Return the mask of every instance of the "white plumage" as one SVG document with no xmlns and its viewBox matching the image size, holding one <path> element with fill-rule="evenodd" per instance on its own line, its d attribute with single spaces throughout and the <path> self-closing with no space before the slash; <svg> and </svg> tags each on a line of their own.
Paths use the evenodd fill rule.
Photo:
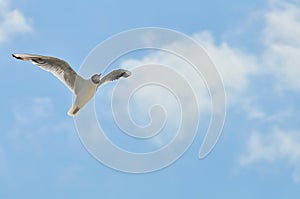
<svg viewBox="0 0 300 199">
<path fill-rule="evenodd" d="M 14 58 L 26 61 L 30 61 L 34 64 L 45 70 L 50 72 L 54 75 L 70 89 L 75 95 L 75 99 L 74 103 L 68 112 L 69 116 L 74 116 L 79 113 L 80 109 L 93 97 L 97 90 L 99 86 L 111 81 L 119 79 L 121 77 L 128 78 L 131 74 L 131 72 L 127 70 L 121 69 L 114 70 L 102 78 L 100 78 L 102 74 L 95 74 L 88 79 L 85 79 L 76 73 L 66 61 L 54 57 L 29 54 L 11 54 Z"/>
</svg>

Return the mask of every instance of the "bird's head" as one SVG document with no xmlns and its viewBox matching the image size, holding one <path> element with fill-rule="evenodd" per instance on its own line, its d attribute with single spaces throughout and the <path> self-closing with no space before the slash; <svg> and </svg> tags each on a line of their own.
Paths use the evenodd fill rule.
<svg viewBox="0 0 300 199">
<path fill-rule="evenodd" d="M 92 82 L 95 84 L 99 84 L 100 82 L 101 73 L 99 74 L 94 74 L 91 78 Z"/>
</svg>

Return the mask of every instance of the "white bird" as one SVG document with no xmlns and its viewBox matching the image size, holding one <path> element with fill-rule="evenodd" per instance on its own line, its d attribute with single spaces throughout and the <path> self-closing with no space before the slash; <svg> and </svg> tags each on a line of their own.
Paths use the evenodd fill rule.
<svg viewBox="0 0 300 199">
<path fill-rule="evenodd" d="M 101 78 L 101 73 L 92 75 L 89 79 L 85 79 L 76 73 L 66 61 L 54 57 L 29 54 L 11 54 L 14 58 L 26 61 L 30 61 L 34 64 L 45 70 L 50 72 L 54 75 L 70 89 L 75 95 L 75 100 L 71 108 L 69 109 L 68 113 L 71 117 L 77 115 L 83 106 L 93 97 L 97 90 L 99 86 L 111 81 L 119 79 L 121 77 L 128 78 L 131 74 L 131 72 L 127 70 L 121 69 L 114 70 L 102 78 Z"/>
</svg>

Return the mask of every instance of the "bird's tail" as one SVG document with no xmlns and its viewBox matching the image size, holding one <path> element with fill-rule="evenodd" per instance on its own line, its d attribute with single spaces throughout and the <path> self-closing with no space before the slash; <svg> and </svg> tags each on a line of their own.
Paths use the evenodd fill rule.
<svg viewBox="0 0 300 199">
<path fill-rule="evenodd" d="M 76 116 L 79 112 L 81 108 L 74 104 L 70 109 L 68 112 L 68 115 L 72 116 Z"/>
</svg>

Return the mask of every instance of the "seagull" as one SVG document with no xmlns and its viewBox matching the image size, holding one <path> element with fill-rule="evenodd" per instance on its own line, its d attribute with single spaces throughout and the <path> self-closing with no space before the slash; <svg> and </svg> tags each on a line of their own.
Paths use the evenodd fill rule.
<svg viewBox="0 0 300 199">
<path fill-rule="evenodd" d="M 122 77 L 126 78 L 130 76 L 131 72 L 127 70 L 121 69 L 114 70 L 112 71 L 102 78 L 101 77 L 101 73 L 92 75 L 89 79 L 85 79 L 76 73 L 69 64 L 65 61 L 54 57 L 31 54 L 11 54 L 14 58 L 25 61 L 30 61 L 34 64 L 43 69 L 50 72 L 55 76 L 69 88 L 75 95 L 75 100 L 72 106 L 68 111 L 68 115 L 72 116 L 76 116 L 79 112 L 84 106 L 95 94 L 99 86 L 104 84 L 118 79 Z"/>
</svg>

